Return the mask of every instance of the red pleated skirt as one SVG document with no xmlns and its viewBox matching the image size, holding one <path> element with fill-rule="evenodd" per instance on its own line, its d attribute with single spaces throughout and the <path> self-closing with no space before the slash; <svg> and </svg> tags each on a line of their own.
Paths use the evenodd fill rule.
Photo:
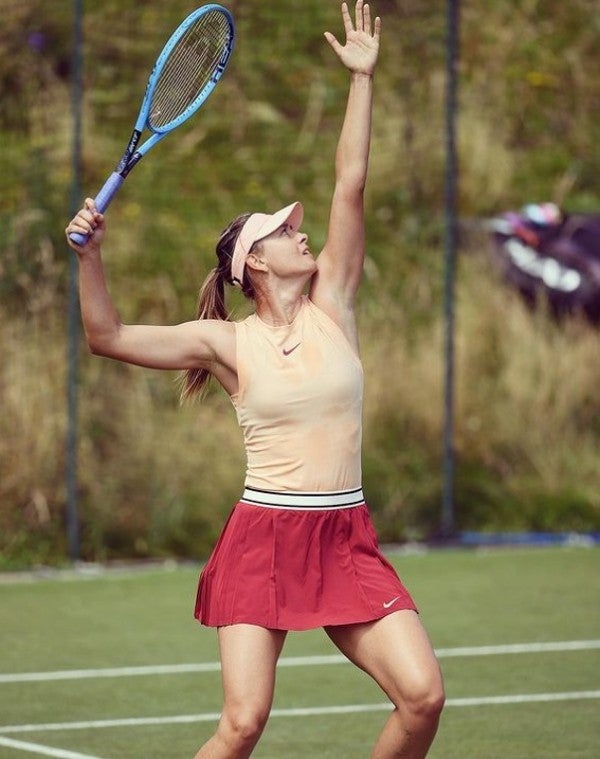
<svg viewBox="0 0 600 759">
<path fill-rule="evenodd" d="M 194 616 L 203 624 L 212 627 L 244 623 L 280 630 L 303 630 L 320 627 L 373 621 L 401 609 L 417 610 L 414 602 L 391 565 L 381 553 L 368 509 L 360 490 L 345 492 L 352 494 L 295 494 L 286 499 L 283 495 L 245 489 L 243 498 L 236 504 L 200 577 Z M 318 502 L 321 506 L 297 506 L 308 501 Z M 296 505 L 281 505 L 282 500 Z"/>
</svg>

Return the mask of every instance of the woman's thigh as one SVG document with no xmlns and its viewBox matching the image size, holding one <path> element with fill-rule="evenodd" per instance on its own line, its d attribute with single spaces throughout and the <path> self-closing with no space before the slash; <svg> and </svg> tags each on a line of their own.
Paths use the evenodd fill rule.
<svg viewBox="0 0 600 759">
<path fill-rule="evenodd" d="M 429 638 L 416 612 L 409 610 L 401 610 L 373 622 L 326 628 L 326 632 L 335 644 L 351 661 L 370 675 L 375 680 L 394 703 L 398 705 L 398 699 L 406 701 L 436 699 L 443 698 L 443 686 L 441 672 Z"/>
<path fill-rule="evenodd" d="M 224 700 L 224 707 L 241 708 L 250 707 L 254 710 L 268 711 L 272 703 L 277 662 L 285 640 L 286 631 L 272 630 L 250 624 L 236 624 L 218 629 L 218 635 L 221 663 Z"/>
</svg>

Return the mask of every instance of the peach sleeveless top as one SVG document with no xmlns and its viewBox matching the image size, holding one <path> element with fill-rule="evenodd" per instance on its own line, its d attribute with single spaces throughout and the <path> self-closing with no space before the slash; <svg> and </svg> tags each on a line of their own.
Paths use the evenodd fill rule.
<svg viewBox="0 0 600 759">
<path fill-rule="evenodd" d="M 276 327 L 266 324 L 255 314 L 235 324 L 239 391 L 232 399 L 243 434 L 247 458 L 246 485 L 264 490 L 287 491 L 334 491 L 361 487 L 361 454 L 363 375 L 361 363 L 342 330 L 304 295 L 301 309 L 292 324 Z"/>
</svg>

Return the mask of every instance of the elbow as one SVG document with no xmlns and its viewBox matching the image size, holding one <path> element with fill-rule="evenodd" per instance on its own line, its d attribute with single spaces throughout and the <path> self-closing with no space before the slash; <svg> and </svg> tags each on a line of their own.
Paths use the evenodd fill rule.
<svg viewBox="0 0 600 759">
<path fill-rule="evenodd" d="M 124 326 L 116 313 L 106 313 L 101 309 L 82 309 L 82 322 L 88 349 L 92 355 L 112 358 L 117 357 L 122 340 L 122 331 Z"/>
<path fill-rule="evenodd" d="M 365 183 L 364 178 L 357 177 L 347 178 L 340 178 L 336 181 L 335 196 L 353 207 L 362 207 L 364 203 Z"/>
<path fill-rule="evenodd" d="M 367 176 L 365 171 L 359 170 L 354 171 L 346 171 L 339 174 L 336 180 L 336 186 L 345 196 L 363 199 L 366 186 L 366 180 Z"/>
<path fill-rule="evenodd" d="M 116 355 L 114 335 L 103 333 L 86 333 L 86 338 L 88 349 L 92 355 L 110 358 Z"/>
<path fill-rule="evenodd" d="M 107 356 L 107 351 L 105 346 L 103 346 L 102 342 L 97 339 L 92 338 L 88 336 L 87 339 L 87 343 L 88 349 L 91 354 L 95 356 Z"/>
<path fill-rule="evenodd" d="M 102 351 L 100 347 L 95 344 L 88 341 L 88 348 L 91 355 L 98 356 L 104 356 L 105 352 Z"/>
</svg>

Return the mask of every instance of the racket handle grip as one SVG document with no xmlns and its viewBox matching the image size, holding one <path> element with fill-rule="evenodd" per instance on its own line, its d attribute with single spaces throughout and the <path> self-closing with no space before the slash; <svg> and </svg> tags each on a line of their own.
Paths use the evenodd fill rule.
<svg viewBox="0 0 600 759">
<path fill-rule="evenodd" d="M 114 171 L 109 177 L 95 198 L 96 210 L 103 214 L 107 208 L 124 181 L 124 177 Z M 70 233 L 69 238 L 78 245 L 84 245 L 88 240 L 90 235 L 86 235 L 78 233 Z"/>
</svg>

